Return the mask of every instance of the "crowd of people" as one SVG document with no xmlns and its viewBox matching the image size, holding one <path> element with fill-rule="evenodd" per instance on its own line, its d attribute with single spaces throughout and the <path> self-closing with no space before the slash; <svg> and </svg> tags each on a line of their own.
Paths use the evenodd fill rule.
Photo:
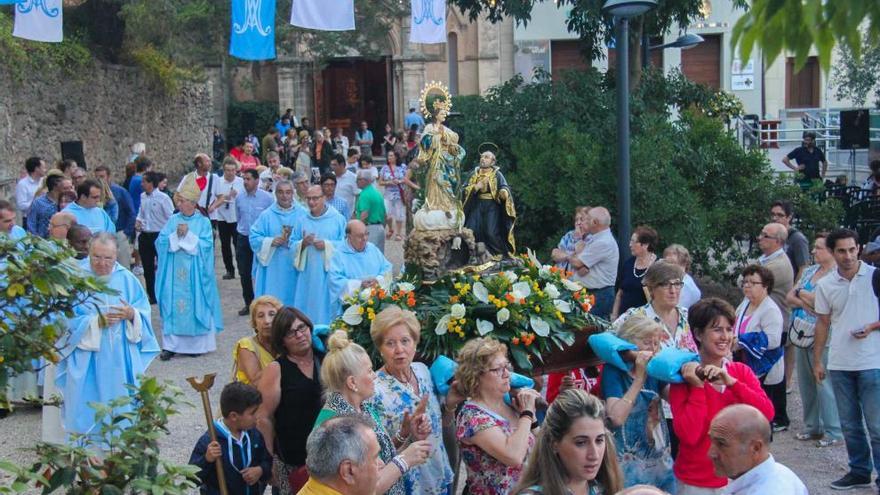
<svg viewBox="0 0 880 495">
<path fill-rule="evenodd" d="M 0 199 L 0 232 L 15 239 L 29 234 L 68 244 L 84 271 L 107 279 L 117 293 L 82 304 L 71 321 L 64 357 L 51 371 L 64 400 L 56 435 L 91 435 L 96 427 L 91 405 L 124 395 L 154 357 L 196 356 L 216 350 L 216 334 L 225 328 L 215 266 L 215 238 L 219 238 L 224 281 L 238 278 L 252 333 L 237 342 L 232 353 L 233 381 L 222 390 L 216 442 L 203 435 L 189 461 L 199 467 L 203 493 L 221 493 L 214 465 L 222 462 L 228 493 L 262 493 L 269 484 L 279 494 L 453 494 L 460 464 L 465 494 L 586 495 L 626 493 L 719 494 L 807 494 L 803 482 L 770 454 L 771 439 L 789 429 L 787 397 L 796 367 L 805 429 L 794 436 L 819 448 L 846 444 L 850 471 L 830 485 L 837 490 L 871 485 L 880 420 L 872 414 L 880 359 L 880 272 L 861 259 L 859 236 L 844 228 L 816 235 L 812 242 L 794 226 L 795 212 L 787 201 L 774 201 L 757 236 L 760 257 L 740 271 L 742 302 L 736 309 L 721 298 L 705 298 L 690 271 L 692 259 L 687 247 L 673 243 L 660 252 L 660 233 L 640 225 L 628 240 L 631 257 L 621 261 L 608 210 L 601 206 L 576 208 L 573 228 L 552 252 L 552 259 L 596 298 L 592 312 L 612 324 L 589 343 L 605 363 L 600 370 L 574 370 L 535 378 L 536 386 L 512 389 L 508 347 L 492 337 L 473 338 L 459 350 L 452 379 L 440 380 L 416 357 L 422 329 L 415 313 L 391 306 L 374 314 L 367 348 L 350 341 L 345 331 L 327 332 L 349 295 L 388 286 L 393 266 L 383 253 L 386 238 L 405 235 L 408 189 L 416 188 L 398 147 L 409 143 L 387 127 L 381 148 L 386 162 L 375 168 L 373 136 L 364 122 L 345 151 L 329 136 L 288 111 L 259 144 L 246 139 L 237 152 L 221 156 L 218 175 L 212 157 L 199 153 L 172 195 L 141 142 L 134 146 L 124 183 L 115 184 L 111 168 L 99 165 L 90 175 L 70 159 L 49 169 L 44 159 L 27 159 L 14 203 Z M 153 330 L 150 305 L 156 305 L 163 324 L 161 340 Z M 416 134 L 425 123 L 409 117 L 406 122 Z M 10 399 L 25 397 L 27 390 L 12 388 Z"/>
</svg>

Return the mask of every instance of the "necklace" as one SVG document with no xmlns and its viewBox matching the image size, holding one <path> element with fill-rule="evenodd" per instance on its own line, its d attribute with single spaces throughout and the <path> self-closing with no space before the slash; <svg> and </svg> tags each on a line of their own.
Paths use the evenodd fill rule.
<svg viewBox="0 0 880 495">
<path fill-rule="evenodd" d="M 633 276 L 638 279 L 640 279 L 644 277 L 646 273 L 648 268 L 653 264 L 656 259 L 656 255 L 652 253 L 649 257 L 648 267 L 643 268 L 639 269 L 637 268 L 638 258 L 634 259 L 633 270 Z M 637 273 L 638 269 L 642 271 L 641 275 Z"/>
<path fill-rule="evenodd" d="M 406 387 L 414 396 L 418 396 L 419 394 L 418 382 L 415 378 L 414 373 L 411 368 L 408 368 L 408 373 L 405 379 L 401 379 L 394 374 L 388 373 L 391 376 L 397 381 Z M 412 383 L 415 382 L 415 384 Z"/>
</svg>

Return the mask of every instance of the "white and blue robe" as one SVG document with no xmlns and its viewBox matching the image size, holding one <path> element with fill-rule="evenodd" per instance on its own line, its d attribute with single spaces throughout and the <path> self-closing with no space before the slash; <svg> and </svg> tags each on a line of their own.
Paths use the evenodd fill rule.
<svg viewBox="0 0 880 495">
<path fill-rule="evenodd" d="M 328 282 L 331 263 L 336 244 L 345 238 L 346 220 L 336 209 L 328 206 L 322 215 L 315 217 L 308 211 L 303 217 L 299 234 L 292 247 L 295 254 L 294 263 L 298 273 L 294 302 L 294 306 L 305 313 L 314 325 L 327 325 L 340 313 L 341 307 L 338 299 L 331 297 Z M 315 240 L 324 241 L 324 250 L 319 250 L 313 245 L 303 247 L 301 238 L 309 234 L 315 234 Z"/>
<path fill-rule="evenodd" d="M 103 208 L 96 207 L 92 208 L 85 208 L 74 202 L 65 207 L 63 211 L 73 214 L 76 219 L 77 224 L 85 226 L 90 230 L 93 235 L 100 232 L 108 232 L 115 235 L 116 231 L 115 225 L 113 221 Z"/>
<path fill-rule="evenodd" d="M 223 331 L 222 309 L 214 269 L 214 243 L 211 223 L 208 218 L 197 212 L 188 217 L 180 213 L 174 214 L 165 225 L 155 242 L 158 259 L 155 289 L 163 323 L 162 334 L 162 348 L 172 352 L 186 354 L 202 354 L 216 350 L 216 333 Z M 182 238 L 177 236 L 177 226 L 182 223 L 188 224 L 188 233 Z"/>
<path fill-rule="evenodd" d="M 308 212 L 296 202 L 288 209 L 283 209 L 275 202 L 260 214 L 251 227 L 249 239 L 251 247 L 254 253 L 253 274 L 255 296 L 270 295 L 276 297 L 286 306 L 296 307 L 294 303 L 298 274 L 294 266 L 294 255 L 293 244 L 300 236 L 303 216 Z M 290 242 L 283 246 L 271 246 L 274 238 L 282 236 L 282 226 L 289 226 L 291 230 Z"/>
<path fill-rule="evenodd" d="M 150 319 L 150 305 L 145 292 L 136 276 L 117 263 L 109 277 L 108 284 L 118 294 L 96 294 L 86 302 L 74 308 L 74 316 L 68 323 L 70 335 L 59 342 L 63 346 L 62 359 L 58 364 L 55 379 L 56 390 L 63 396 L 62 419 L 66 433 L 99 434 L 100 425 L 95 424 L 95 412 L 89 403 L 107 403 L 119 397 L 133 394 L 125 385 L 138 385 L 138 375 L 143 374 L 160 349 Z M 122 301 L 135 308 L 135 317 L 133 321 L 120 322 L 110 327 L 101 328 L 99 314 L 95 305 L 104 313 L 112 306 L 120 305 Z M 89 258 L 81 260 L 81 267 L 90 272 Z M 113 412 L 117 414 L 131 411 L 130 407 Z"/>
<path fill-rule="evenodd" d="M 392 264 L 387 260 L 382 252 L 374 244 L 367 242 L 364 251 L 356 251 L 346 239 L 345 240 L 337 244 L 331 263 L 329 282 L 331 297 L 336 301 L 341 303 L 346 298 L 357 293 L 363 281 L 370 279 L 376 279 L 382 287 L 387 287 L 390 283 L 392 275 Z"/>
<path fill-rule="evenodd" d="M 6 400 L 9 402 L 20 402 L 32 398 L 38 398 L 39 394 L 37 375 L 36 371 L 24 371 L 8 377 L 6 393 Z M 25 237 L 27 233 L 25 229 L 18 225 L 13 225 L 8 235 L 10 239 L 16 241 Z M 21 304 L 16 307 L 6 309 L 11 312 L 16 313 L 23 308 L 27 308 L 27 301 L 20 298 Z M 0 278 L 0 287 L 6 287 L 6 281 Z M 40 360 L 33 360 L 34 367 L 38 366 Z M 0 271 L 4 267 L 0 264 Z"/>
</svg>

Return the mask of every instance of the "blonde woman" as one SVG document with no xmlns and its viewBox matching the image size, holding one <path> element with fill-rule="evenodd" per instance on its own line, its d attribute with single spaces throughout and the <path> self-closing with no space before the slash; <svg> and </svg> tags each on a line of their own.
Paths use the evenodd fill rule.
<svg viewBox="0 0 880 495">
<path fill-rule="evenodd" d="M 315 427 L 336 415 L 359 415 L 372 424 L 381 448 L 380 457 L 385 464 L 381 470 L 375 492 L 396 495 L 404 495 L 406 483 L 410 470 L 425 463 L 431 453 L 432 447 L 430 442 L 425 440 L 430 433 L 430 426 L 422 414 L 413 417 L 410 421 L 407 438 L 403 438 L 400 432 L 394 432 L 394 440 L 384 426 L 380 405 L 373 403 L 376 377 L 369 356 L 361 346 L 350 341 L 345 331 L 337 330 L 328 339 L 328 352 L 322 364 L 321 376 L 327 392 L 326 401 L 315 422 Z"/>
<path fill-rule="evenodd" d="M 643 315 L 634 315 L 625 321 L 618 331 L 618 337 L 637 346 L 638 350 L 632 370 L 626 371 L 609 365 L 603 366 L 601 386 L 606 401 L 609 424 L 613 433 L 618 455 L 626 486 L 649 484 L 671 493 L 675 493 L 675 479 L 672 472 L 673 461 L 671 453 L 668 428 L 662 413 L 661 398 L 668 399 L 668 385 L 646 374 L 647 364 L 659 349 L 659 341 L 664 329 L 656 321 Z"/>
<path fill-rule="evenodd" d="M 414 313 L 395 306 L 389 306 L 378 313 L 371 324 L 371 336 L 374 346 L 378 349 L 384 364 L 376 373 L 374 402 L 381 405 L 382 420 L 387 431 L 398 431 L 400 436 L 399 441 L 403 442 L 409 434 L 408 418 L 412 417 L 420 407 L 424 408 L 430 427 L 429 439 L 432 445 L 431 455 L 426 463 L 411 471 L 406 489 L 408 494 L 438 495 L 447 493 L 451 488 L 453 474 L 443 441 L 442 425 L 453 422 L 455 409 L 460 400 L 455 393 L 448 394 L 443 400 L 442 407 L 428 368 L 425 364 L 413 361 L 420 338 L 420 325 Z"/>
<path fill-rule="evenodd" d="M 510 389 L 511 366 L 507 356 L 507 347 L 493 338 L 477 338 L 466 343 L 459 352 L 457 359 L 459 364 L 455 376 L 462 394 L 469 398 L 462 406 L 456 420 L 456 436 L 460 444 L 461 455 L 467 469 L 468 491 L 470 495 L 505 495 L 519 482 L 525 460 L 535 441 L 531 431 L 535 422 L 535 403 L 539 393 L 529 388 L 518 393 L 514 407 L 507 405 L 503 399 Z"/>
<path fill-rule="evenodd" d="M 240 339 L 236 344 L 233 350 L 234 371 L 233 376 L 235 381 L 239 381 L 247 384 L 258 384 L 261 377 L 263 369 L 275 360 L 276 356 L 272 349 L 272 325 L 275 315 L 282 306 L 281 300 L 269 295 L 263 295 L 253 300 L 249 308 L 251 327 L 254 331 L 254 335 Z"/>
<path fill-rule="evenodd" d="M 568 389 L 560 394 L 548 410 L 534 449 L 529 458 L 526 469 L 518 486 L 512 493 L 534 495 L 609 495 L 617 493 L 623 488 L 623 478 L 618 465 L 613 439 L 604 424 L 605 412 L 601 400 L 580 389 Z"/>
</svg>

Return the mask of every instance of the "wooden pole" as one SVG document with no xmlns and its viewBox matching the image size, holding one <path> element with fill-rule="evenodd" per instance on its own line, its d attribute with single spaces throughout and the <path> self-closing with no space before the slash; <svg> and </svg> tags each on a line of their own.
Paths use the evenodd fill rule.
<svg viewBox="0 0 880 495">
<path fill-rule="evenodd" d="M 217 438 L 214 426 L 213 416 L 208 392 L 213 385 L 216 373 L 212 373 L 206 375 L 200 380 L 195 377 L 189 377 L 187 380 L 193 388 L 199 392 L 201 397 L 209 433 L 212 442 L 216 442 Z M 225 478 L 221 457 L 214 461 L 221 495 L 228 495 L 228 491 Z"/>
</svg>

